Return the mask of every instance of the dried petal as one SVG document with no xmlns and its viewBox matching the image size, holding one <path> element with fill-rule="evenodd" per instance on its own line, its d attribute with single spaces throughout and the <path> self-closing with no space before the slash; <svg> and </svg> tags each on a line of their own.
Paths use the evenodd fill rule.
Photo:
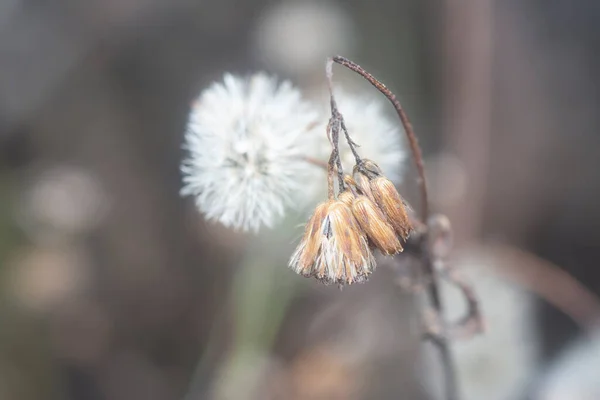
<svg viewBox="0 0 600 400">
<path fill-rule="evenodd" d="M 347 190 L 338 195 L 338 200 L 345 204 L 349 207 L 351 207 L 355 198 L 355 196 L 351 191 Z"/>
<path fill-rule="evenodd" d="M 365 281 L 375 267 L 375 260 L 369 248 L 368 241 L 352 213 L 351 209 L 343 201 L 337 200 L 321 204 L 310 219 L 303 238 L 290 261 L 289 266 L 298 273 L 307 276 L 313 276 L 325 283 L 349 284 Z"/>
<path fill-rule="evenodd" d="M 377 177 L 371 181 L 370 186 L 376 203 L 382 211 L 398 236 L 405 240 L 408 238 L 409 234 L 412 229 L 402 198 L 391 181 L 384 177 Z"/>
<path fill-rule="evenodd" d="M 366 196 L 372 201 L 375 201 L 370 185 L 370 179 L 365 175 L 362 173 L 359 172 L 355 173 L 355 180 L 357 184 L 358 189 Z"/>
<path fill-rule="evenodd" d="M 321 247 L 321 226 L 327 214 L 329 207 L 333 202 L 329 201 L 320 204 L 316 207 L 314 212 L 306 225 L 304 234 L 302 239 L 291 259 L 290 264 L 297 273 L 306 276 L 311 275 L 311 269 L 315 259 L 317 258 Z"/>
<path fill-rule="evenodd" d="M 403 251 L 402 246 L 393 229 L 380 209 L 366 196 L 360 195 L 354 200 L 352 208 L 353 213 L 360 226 L 374 245 L 385 255 L 393 255 Z"/>
</svg>

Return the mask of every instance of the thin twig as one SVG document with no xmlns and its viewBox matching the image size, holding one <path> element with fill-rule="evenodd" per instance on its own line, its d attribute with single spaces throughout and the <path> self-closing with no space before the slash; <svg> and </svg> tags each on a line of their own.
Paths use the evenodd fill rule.
<svg viewBox="0 0 600 400">
<path fill-rule="evenodd" d="M 353 154 L 354 158 L 355 156 L 356 165 L 360 165 L 362 164 L 362 160 L 358 154 L 356 147 L 358 146 L 351 138 L 349 134 L 342 116 L 339 113 L 340 117 L 340 124 L 345 136 L 350 149 Z"/>
<path fill-rule="evenodd" d="M 332 62 L 337 63 L 359 74 L 383 94 L 393 105 L 400 119 L 406 133 L 418 174 L 418 182 L 421 194 L 421 219 L 425 222 L 429 220 L 429 210 L 427 186 L 423 162 L 422 153 L 410 122 L 400 103 L 392 92 L 386 86 L 357 64 L 341 56 L 335 56 L 327 60 L 327 75 L 330 92 L 333 99 L 332 70 Z M 455 366 L 448 341 L 446 331 L 445 324 L 441 324 L 442 333 L 433 342 L 440 351 L 442 365 L 444 372 L 445 392 L 447 400 L 455 400 L 459 399 Z M 433 260 L 428 251 L 422 251 L 421 256 L 425 272 L 429 278 L 428 296 L 434 311 L 443 322 L 444 311 L 437 280 L 437 273 L 433 265 Z M 422 248 L 427 249 L 427 234 L 425 233 L 422 244 Z M 353 143 L 348 134 L 344 132 L 351 148 L 353 147 Z M 334 103 L 332 99 L 332 112 Z"/>
<path fill-rule="evenodd" d="M 329 163 L 329 175 L 333 174 L 334 170 L 337 169 L 340 191 L 345 190 L 344 176 L 342 163 L 339 154 L 339 131 L 343 123 L 343 118 L 337 107 L 337 106 L 333 92 L 332 71 L 332 63 L 329 58 L 326 65 L 326 73 L 330 95 L 331 116 L 327 126 L 327 134 L 332 145 L 332 151 Z M 330 184 L 329 192 L 333 190 Z"/>
<path fill-rule="evenodd" d="M 511 246 L 497 244 L 491 245 L 480 246 L 476 251 L 480 251 L 485 255 L 492 256 L 501 261 L 502 268 L 497 269 L 498 274 L 512 281 L 543 299 L 569 317 L 585 332 L 592 332 L 600 328 L 600 298 L 596 295 L 564 269 L 532 253 Z"/>
<path fill-rule="evenodd" d="M 434 265 L 438 271 L 441 271 L 448 282 L 456 286 L 461 292 L 467 304 L 467 310 L 464 316 L 457 321 L 450 324 L 450 329 L 447 335 L 452 339 L 469 339 L 484 332 L 484 323 L 478 299 L 472 287 L 458 271 L 446 262 L 442 260 L 437 260 Z"/>
<path fill-rule="evenodd" d="M 356 150 L 357 145 L 350 137 L 343 118 L 342 114 L 339 112 L 333 91 L 333 59 L 328 57 L 326 64 L 326 74 L 329 92 L 330 94 L 330 102 L 332 118 L 330 122 L 335 119 L 343 131 L 348 144 L 355 159 L 357 165 L 360 165 L 362 161 Z"/>
<path fill-rule="evenodd" d="M 412 125 L 396 96 L 382 83 L 361 67 L 355 63 L 341 56 L 334 56 L 331 60 L 359 74 L 381 92 L 393 105 L 400 119 L 406 133 L 419 177 L 418 182 L 421 194 L 421 221 L 427 221 L 429 216 L 428 199 L 427 187 L 421 150 L 416 136 L 413 130 Z"/>
</svg>

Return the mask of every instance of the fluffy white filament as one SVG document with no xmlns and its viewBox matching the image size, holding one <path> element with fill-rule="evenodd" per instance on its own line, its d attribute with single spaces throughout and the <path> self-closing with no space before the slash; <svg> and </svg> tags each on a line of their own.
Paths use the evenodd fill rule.
<svg viewBox="0 0 600 400">
<path fill-rule="evenodd" d="M 185 147 L 190 155 L 182 163 L 184 185 L 181 191 L 182 195 L 194 195 L 199 209 L 209 219 L 237 229 L 257 231 L 262 226 L 272 227 L 284 214 L 286 207 L 301 205 L 305 199 L 304 183 L 311 180 L 309 175 L 317 173 L 302 158 L 314 152 L 317 146 L 314 128 L 318 115 L 301 97 L 301 93 L 286 81 L 279 84 L 275 78 L 259 73 L 246 79 L 226 74 L 222 83 L 215 83 L 202 92 L 192 108 L 185 137 Z"/>
</svg>

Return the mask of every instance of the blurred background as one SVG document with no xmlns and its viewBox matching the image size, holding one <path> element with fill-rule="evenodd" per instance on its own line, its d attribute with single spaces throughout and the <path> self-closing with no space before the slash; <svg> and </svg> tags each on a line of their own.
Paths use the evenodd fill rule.
<svg viewBox="0 0 600 400">
<path fill-rule="evenodd" d="M 449 215 L 456 233 L 453 264 L 467 275 L 479 295 L 487 326 L 486 335 L 453 344 L 463 399 L 600 399 L 600 330 L 597 326 L 600 273 L 597 260 L 600 240 L 600 117 L 599 3 L 594 0 L 474 0 L 280 1 L 266 0 L 89 0 L 2 0 L 0 8 L 0 400 L 69 399 L 114 400 L 127 399 L 441 399 L 437 354 L 419 339 L 422 308 L 414 293 L 397 288 L 398 272 L 381 267 L 368 283 L 340 290 L 298 277 L 285 267 L 300 231 L 279 229 L 256 236 L 239 234 L 203 220 L 190 199 L 179 197 L 181 145 L 191 102 L 200 90 L 229 71 L 243 74 L 262 69 L 292 81 L 307 91 L 323 88 L 325 58 L 336 53 L 350 57 L 387 84 L 398 96 L 412 120 L 425 153 L 433 210 Z M 412 203 L 419 204 L 414 170 L 409 162 L 401 191 Z M 450 287 L 445 298 L 449 318 L 462 314 L 465 305 Z M 365 90 L 373 90 L 358 77 L 337 66 L 336 79 Z"/>
</svg>

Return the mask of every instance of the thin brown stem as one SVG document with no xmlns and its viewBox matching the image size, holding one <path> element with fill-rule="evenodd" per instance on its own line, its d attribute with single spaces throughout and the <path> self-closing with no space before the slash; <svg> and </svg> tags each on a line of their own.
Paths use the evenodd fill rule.
<svg viewBox="0 0 600 400">
<path fill-rule="evenodd" d="M 344 191 L 345 187 L 343 169 L 341 159 L 339 153 L 339 131 L 343 124 L 343 118 L 341 114 L 338 110 L 333 92 L 332 71 L 332 62 L 329 58 L 326 65 L 326 73 L 330 95 L 331 116 L 327 126 L 327 135 L 332 145 L 332 152 L 329 165 L 332 174 L 335 168 L 337 171 L 340 191 Z"/>
<path fill-rule="evenodd" d="M 401 121 L 407 136 L 418 174 L 418 182 L 421 194 L 421 221 L 427 221 L 429 215 L 427 187 L 421 150 L 416 136 L 411 123 L 396 97 L 386 86 L 357 64 L 341 56 L 334 56 L 331 60 L 359 74 L 381 92 L 393 105 Z"/>
<path fill-rule="evenodd" d="M 330 170 L 332 174 L 337 171 L 339 187 L 340 191 L 343 191 L 345 188 L 345 184 L 343 178 L 344 174 L 340 156 L 339 153 L 339 132 L 340 126 L 339 121 L 335 115 L 332 115 L 328 125 L 328 134 L 331 138 L 332 144 L 332 151 L 329 163 Z M 336 107 L 334 101 L 332 101 L 332 107 Z M 337 109 L 336 109 L 332 109 L 332 114 L 334 110 L 337 114 Z"/>
<path fill-rule="evenodd" d="M 333 148 L 327 165 L 327 171 L 328 193 L 328 199 L 332 201 L 335 197 L 334 188 L 334 176 L 336 168 L 336 160 L 339 156 L 336 150 L 337 148 L 337 134 L 331 132 L 331 122 L 327 127 L 327 136 L 333 136 L 332 144 Z"/>
<path fill-rule="evenodd" d="M 464 316 L 452 324 L 448 336 L 453 339 L 469 339 L 484 332 L 484 322 L 481 311 L 479 301 L 472 286 L 466 280 L 461 273 L 446 262 L 440 259 L 435 261 L 435 267 L 442 272 L 447 281 L 457 287 L 461 292 L 467 304 L 467 310 Z"/>
<path fill-rule="evenodd" d="M 520 249 L 506 245 L 494 244 L 487 244 L 480 247 L 477 251 L 481 251 L 484 255 L 495 257 L 503 264 L 497 271 L 500 275 L 535 294 L 572 319 L 583 331 L 592 332 L 600 328 L 600 298 L 570 274 L 563 268 L 550 262 L 536 255 Z"/>
<path fill-rule="evenodd" d="M 326 171 L 327 171 L 328 167 L 328 162 L 323 161 L 313 157 L 307 156 L 303 156 L 299 158 L 310 164 L 320 168 Z"/>
</svg>

